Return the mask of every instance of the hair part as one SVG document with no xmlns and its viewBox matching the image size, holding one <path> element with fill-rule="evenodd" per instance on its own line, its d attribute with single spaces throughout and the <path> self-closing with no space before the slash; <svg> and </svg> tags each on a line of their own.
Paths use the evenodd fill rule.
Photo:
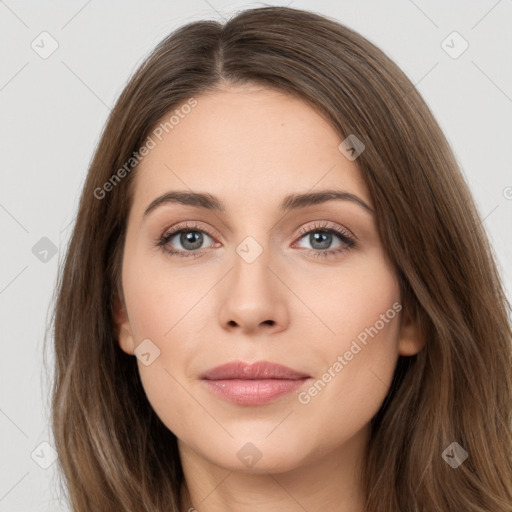
<svg viewBox="0 0 512 512">
<path fill-rule="evenodd" d="M 372 424 L 371 439 L 362 469 L 367 511 L 432 511 L 510 512 L 512 505 L 512 379 L 511 330 L 508 304 L 490 246 L 472 198 L 447 141 L 424 100 L 399 67 L 366 38 L 334 20 L 307 11 L 283 7 L 265 7 L 240 12 L 223 25 L 215 21 L 192 22 L 174 31 L 157 46 L 128 82 L 109 117 L 89 169 L 63 268 L 59 276 L 54 318 L 55 373 L 51 407 L 55 443 L 73 511 L 178 511 L 183 474 L 175 435 L 158 418 L 147 399 L 139 377 L 136 359 L 119 349 L 114 318 L 117 300 L 122 300 L 121 267 L 127 220 L 132 201 L 136 165 L 99 200 L 94 193 L 131 159 L 166 114 L 195 97 L 222 90 L 229 85 L 258 84 L 298 97 L 327 119 L 342 139 L 354 133 L 367 147 L 356 161 L 373 202 L 378 229 L 386 255 L 397 271 L 405 313 L 419 325 L 427 343 L 418 355 L 399 358 L 392 386 Z M 440 456 L 454 440 L 469 453 L 468 459 L 454 470 Z"/>
</svg>

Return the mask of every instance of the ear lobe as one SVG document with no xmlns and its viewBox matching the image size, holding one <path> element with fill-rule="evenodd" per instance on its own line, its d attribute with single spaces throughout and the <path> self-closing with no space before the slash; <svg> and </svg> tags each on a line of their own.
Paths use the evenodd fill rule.
<svg viewBox="0 0 512 512">
<path fill-rule="evenodd" d="M 423 329 L 421 329 L 421 323 L 417 311 L 414 315 L 410 313 L 411 308 L 405 308 L 401 320 L 401 325 L 399 334 L 398 351 L 400 356 L 411 356 L 415 355 L 422 350 L 426 343 L 426 337 Z"/>
<path fill-rule="evenodd" d="M 135 346 L 131 328 L 126 309 L 123 302 L 116 296 L 115 303 L 114 320 L 116 328 L 116 335 L 120 348 L 126 353 L 130 355 L 134 355 Z"/>
</svg>

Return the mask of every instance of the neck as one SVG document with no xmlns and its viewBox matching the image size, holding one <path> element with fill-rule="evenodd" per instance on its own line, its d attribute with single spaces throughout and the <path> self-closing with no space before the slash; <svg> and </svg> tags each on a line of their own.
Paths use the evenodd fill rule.
<svg viewBox="0 0 512 512">
<path fill-rule="evenodd" d="M 280 512 L 296 512 L 300 510 L 330 510 L 338 512 L 364 512 L 364 497 L 362 491 L 361 472 L 366 446 L 369 439 L 369 429 L 365 428 L 344 444 L 326 453 L 311 456 L 289 471 L 274 473 L 264 470 L 257 473 L 239 472 L 220 467 L 205 459 L 179 440 L 178 442 L 185 477 L 181 492 L 181 512 L 266 512 L 270 510 L 280 510 Z"/>
</svg>

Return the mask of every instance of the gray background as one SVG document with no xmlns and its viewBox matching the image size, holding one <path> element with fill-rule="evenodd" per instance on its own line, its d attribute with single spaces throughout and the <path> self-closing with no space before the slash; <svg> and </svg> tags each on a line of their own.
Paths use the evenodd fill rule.
<svg viewBox="0 0 512 512">
<path fill-rule="evenodd" d="M 2 238 L 0 273 L 0 462 L 0 512 L 68 510 L 58 497 L 52 453 L 48 408 L 49 385 L 43 368 L 42 345 L 59 261 L 67 243 L 86 171 L 109 111 L 132 73 L 156 44 L 175 28 L 194 19 L 225 19 L 242 8 L 263 6 L 256 2 L 222 2 L 218 0 L 189 0 L 184 4 L 167 1 L 71 1 L 47 2 L 0 0 L 0 131 L 1 149 L 0 226 Z M 473 192 L 500 265 L 509 298 L 512 290 L 512 172 L 512 60 L 512 0 L 452 1 L 395 0 L 386 2 L 370 1 L 308 1 L 267 2 L 267 5 L 289 5 L 329 15 L 364 35 L 394 59 L 423 94 L 451 144 Z M 461 41 L 448 36 L 456 30 L 470 45 L 457 59 L 447 54 L 461 49 Z M 49 36 L 39 36 L 45 30 L 58 44 L 57 50 L 45 60 L 37 53 L 51 49 Z"/>
</svg>

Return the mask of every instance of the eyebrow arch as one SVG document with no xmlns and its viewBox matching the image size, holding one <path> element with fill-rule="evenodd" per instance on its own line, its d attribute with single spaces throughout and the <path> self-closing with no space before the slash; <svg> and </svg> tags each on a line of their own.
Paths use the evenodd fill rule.
<svg viewBox="0 0 512 512">
<path fill-rule="evenodd" d="M 349 201 L 359 205 L 364 209 L 372 213 L 374 212 L 372 208 L 356 195 L 346 192 L 338 190 L 322 190 L 322 191 L 297 194 L 291 194 L 285 197 L 281 203 L 280 210 L 284 212 L 319 204 L 334 200 L 340 200 Z M 204 193 L 180 191 L 171 191 L 160 196 L 151 202 L 144 212 L 143 217 L 145 217 L 161 205 L 175 203 L 207 209 L 221 212 L 225 212 L 225 207 L 219 199 L 208 193 Z"/>
<path fill-rule="evenodd" d="M 313 205 L 324 203 L 333 200 L 339 200 L 350 201 L 360 206 L 369 212 L 374 213 L 373 209 L 364 201 L 354 194 L 338 190 L 322 190 L 314 193 L 293 194 L 286 196 L 282 202 L 280 208 L 283 211 L 288 211 Z"/>
</svg>

